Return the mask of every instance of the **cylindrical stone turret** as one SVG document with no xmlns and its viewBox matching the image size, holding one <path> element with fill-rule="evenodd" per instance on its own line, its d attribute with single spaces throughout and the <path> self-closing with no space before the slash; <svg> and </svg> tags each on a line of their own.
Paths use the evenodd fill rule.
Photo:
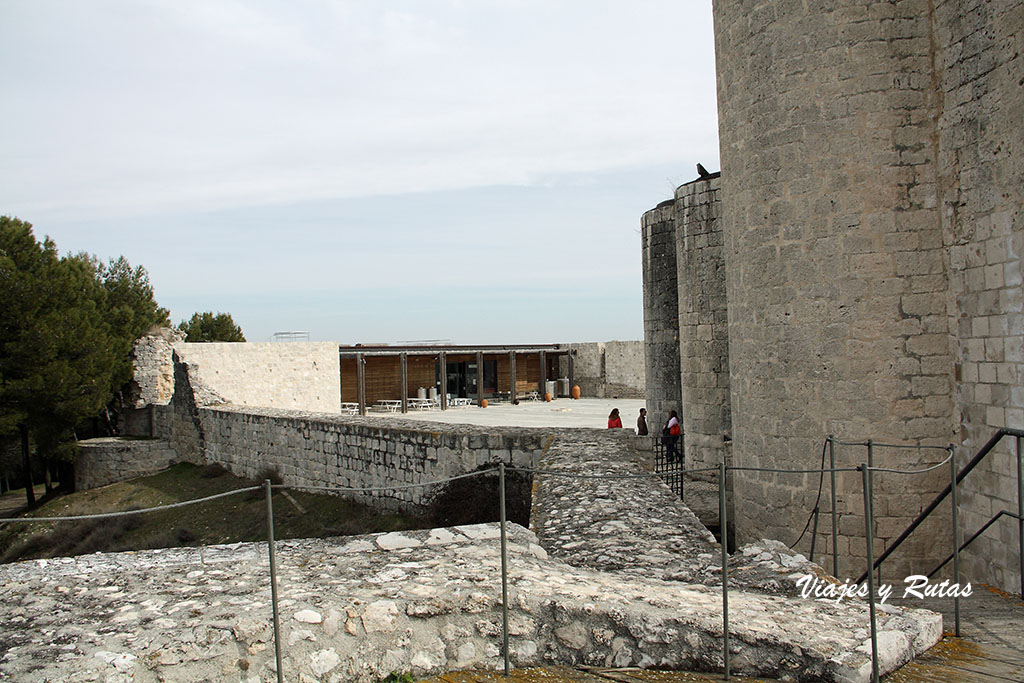
<svg viewBox="0 0 1024 683">
<path fill-rule="evenodd" d="M 714 3 L 730 349 L 729 353 L 735 464 L 773 468 L 818 467 L 827 434 L 847 440 L 945 444 L 952 438 L 951 359 L 942 231 L 937 201 L 936 112 L 929 2 L 922 0 L 870 3 L 841 0 L 827 5 L 774 1 L 762 3 L 722 0 Z M 818 476 L 736 472 L 734 488 L 738 542 L 765 536 L 793 543 L 807 520 L 818 494 Z M 876 548 L 882 548 L 934 494 L 941 472 L 911 486 L 893 474 L 876 478 Z M 851 573 L 863 567 L 865 529 L 859 475 L 841 476 L 840 569 Z M 890 568 L 895 575 L 910 567 L 921 571 L 939 539 L 923 535 Z M 876 464 L 913 466 L 929 460 L 929 453 L 877 450 Z M 840 463 L 847 466 L 867 459 L 865 448 L 840 448 Z"/>
<path fill-rule="evenodd" d="M 727 307 L 720 212 L 720 177 L 716 173 L 712 178 L 693 181 L 678 187 L 675 193 L 677 278 L 678 286 L 680 379 L 682 407 L 681 415 L 685 442 L 687 468 L 714 467 L 724 460 L 728 463 L 731 432 L 731 414 L 729 390 L 729 376 Z"/>
<path fill-rule="evenodd" d="M 642 246 L 645 346 L 645 372 L 648 418 L 651 434 L 658 434 L 668 418 L 670 410 L 680 411 L 679 338 L 674 200 L 668 200 L 642 215 Z"/>
</svg>

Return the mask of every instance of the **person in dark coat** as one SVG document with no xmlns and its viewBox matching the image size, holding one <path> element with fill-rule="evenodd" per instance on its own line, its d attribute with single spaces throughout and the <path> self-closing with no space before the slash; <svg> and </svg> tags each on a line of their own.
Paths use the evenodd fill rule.
<svg viewBox="0 0 1024 683">
<path fill-rule="evenodd" d="M 645 436 L 649 434 L 646 416 L 646 408 L 640 408 L 637 420 L 637 434 L 640 436 Z"/>
</svg>

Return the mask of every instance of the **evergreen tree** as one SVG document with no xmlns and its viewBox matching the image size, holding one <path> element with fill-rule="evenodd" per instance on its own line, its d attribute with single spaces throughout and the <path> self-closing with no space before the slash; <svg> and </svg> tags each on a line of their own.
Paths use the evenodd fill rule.
<svg viewBox="0 0 1024 683">
<path fill-rule="evenodd" d="M 214 341 L 229 342 L 242 342 L 246 341 L 241 329 L 233 320 L 230 314 L 218 312 L 215 316 L 211 311 L 200 313 L 195 313 L 188 322 L 183 321 L 179 324 L 178 328 L 187 334 L 185 342 L 210 342 Z"/>
<path fill-rule="evenodd" d="M 107 267 L 99 266 L 96 259 L 84 254 L 59 258 L 55 244 L 48 237 L 40 244 L 35 238 L 30 224 L 13 218 L 0 217 L 0 435 L 17 433 L 21 441 L 29 505 L 33 504 L 29 447 L 30 436 L 44 460 L 73 458 L 75 428 L 84 420 L 97 416 L 111 400 L 115 391 L 132 375 L 129 354 L 132 342 L 153 324 L 167 319 L 166 311 L 156 306 L 144 269 L 134 269 L 121 257 Z"/>
</svg>

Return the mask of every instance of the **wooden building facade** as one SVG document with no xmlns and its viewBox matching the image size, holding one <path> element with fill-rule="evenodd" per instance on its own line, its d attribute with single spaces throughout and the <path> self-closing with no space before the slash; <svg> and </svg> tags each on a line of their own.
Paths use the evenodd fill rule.
<svg viewBox="0 0 1024 683">
<path fill-rule="evenodd" d="M 556 379 L 561 356 L 568 356 L 569 386 L 573 384 L 573 353 L 565 344 L 514 346 L 389 346 L 339 346 L 342 404 L 358 404 L 360 414 L 365 414 L 366 408 L 380 401 L 400 401 L 401 412 L 408 411 L 408 400 L 417 398 L 421 388 L 430 395 L 437 395 L 440 409 L 447 409 L 451 400 L 458 398 L 474 399 L 477 405 L 484 399 L 511 400 L 525 397 L 534 392 L 543 397 L 548 382 Z"/>
</svg>

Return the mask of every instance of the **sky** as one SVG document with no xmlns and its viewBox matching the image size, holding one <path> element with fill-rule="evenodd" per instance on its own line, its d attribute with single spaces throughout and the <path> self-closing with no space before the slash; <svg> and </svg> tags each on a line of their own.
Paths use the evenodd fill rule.
<svg viewBox="0 0 1024 683">
<path fill-rule="evenodd" d="M 640 216 L 696 176 L 695 164 L 719 170 L 711 0 L 616 2 L 543 0 L 265 1 L 249 0 L 5 0 L 0 5 L 0 212 L 32 223 L 37 237 L 50 236 L 62 252 L 89 252 L 104 260 L 122 255 L 147 269 L 158 301 L 176 323 L 199 311 L 229 312 L 250 341 L 269 341 L 277 331 L 306 331 L 311 340 L 352 344 L 445 340 L 461 344 L 536 343 L 643 339 Z"/>
</svg>

